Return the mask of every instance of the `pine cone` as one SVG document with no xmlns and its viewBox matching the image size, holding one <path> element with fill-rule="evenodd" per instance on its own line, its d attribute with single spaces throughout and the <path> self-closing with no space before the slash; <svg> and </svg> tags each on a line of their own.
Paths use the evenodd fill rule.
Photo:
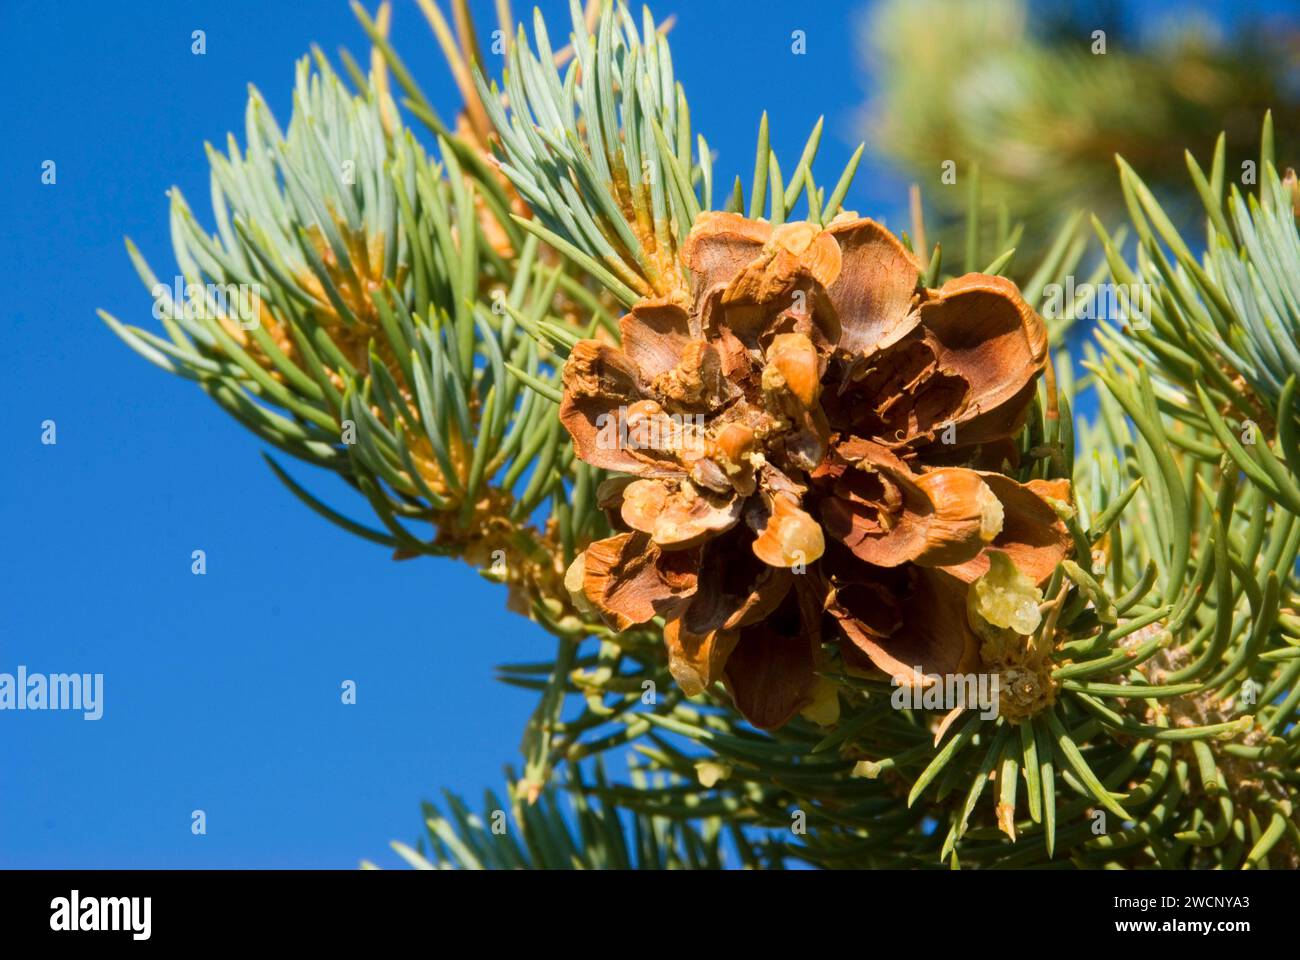
<svg viewBox="0 0 1300 960">
<path fill-rule="evenodd" d="M 921 674 L 968 673 L 980 665 L 980 640 L 967 621 L 967 587 L 989 569 L 989 549 L 1003 550 L 1021 572 L 1041 584 L 1067 552 L 1070 538 L 1043 496 L 1069 500 L 1068 481 L 1016 481 L 996 471 L 1017 456 L 1011 437 L 1022 427 L 1047 358 L 1046 329 L 1010 281 L 973 273 L 931 290 L 918 286 L 919 264 L 894 236 L 871 220 L 842 215 L 826 227 L 800 221 L 777 227 L 729 213 L 705 213 L 696 223 L 681 253 L 694 281 L 689 295 L 639 302 L 621 322 L 622 347 L 592 340 L 577 343 L 565 368 L 561 418 L 584 462 L 631 476 L 608 481 L 599 495 L 621 533 L 591 545 L 581 559 L 583 593 L 617 630 L 663 615 L 672 674 L 690 696 L 721 679 L 746 718 L 759 727 L 777 728 L 813 702 L 822 641 L 837 643 L 847 665 L 877 669 L 910 685 Z"/>
</svg>

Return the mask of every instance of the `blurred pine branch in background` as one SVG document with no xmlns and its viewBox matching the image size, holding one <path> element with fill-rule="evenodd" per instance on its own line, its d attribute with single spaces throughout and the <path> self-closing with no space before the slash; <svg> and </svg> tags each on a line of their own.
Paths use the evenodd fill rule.
<svg viewBox="0 0 1300 960">
<path fill-rule="evenodd" d="M 864 117 L 867 143 L 921 186 L 939 221 L 946 248 L 966 203 L 963 187 L 940 184 L 941 164 L 953 160 L 963 175 L 977 164 L 983 200 L 992 210 L 1004 204 L 1011 220 L 1026 224 L 1019 254 L 1031 258 L 1041 254 L 1053 230 L 1072 209 L 1088 209 L 1110 225 L 1124 210 L 1113 158 L 1120 154 L 1143 173 L 1180 228 L 1189 226 L 1199 204 L 1185 174 L 1183 151 L 1206 154 L 1222 130 L 1231 146 L 1227 169 L 1240 172 L 1264 111 L 1271 109 L 1279 132 L 1278 161 L 1291 163 L 1300 115 L 1300 22 L 1284 16 L 1263 17 L 1244 12 L 1236 26 L 1220 24 L 1191 10 L 1137 27 L 1133 9 L 1113 0 L 1098 2 L 999 0 L 882 0 L 864 10 L 862 48 L 877 92 Z"/>
</svg>

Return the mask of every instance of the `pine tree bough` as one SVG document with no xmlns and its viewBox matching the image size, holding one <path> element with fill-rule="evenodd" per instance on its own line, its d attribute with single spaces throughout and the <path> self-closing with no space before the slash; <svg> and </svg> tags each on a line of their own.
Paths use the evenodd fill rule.
<svg viewBox="0 0 1300 960">
<path fill-rule="evenodd" d="M 173 247 L 188 303 L 174 303 L 133 246 L 130 255 L 157 300 L 163 335 L 103 319 L 146 360 L 193 381 L 261 439 L 290 456 L 337 471 L 369 503 L 378 525 L 360 523 L 311 495 L 272 460 L 291 492 L 320 515 L 402 557 L 456 555 L 511 587 L 510 603 L 556 637 L 554 661 L 501 667 L 504 681 L 538 692 L 509 799 L 520 836 L 488 829 L 452 796 L 447 817 L 429 810 L 428 849 L 398 848 L 413 866 L 895 866 L 1259 867 L 1296 865 L 1300 684 L 1296 559 L 1300 549 L 1300 250 L 1293 174 L 1277 174 L 1270 117 L 1264 122 L 1258 195 L 1227 187 L 1222 138 L 1207 173 L 1189 155 L 1188 170 L 1205 207 L 1208 242 L 1196 255 L 1133 168 L 1120 162 L 1134 247 L 1096 219 L 1098 281 L 1150 295 L 1146 313 L 1098 321 L 1093 341 L 1066 349 L 1068 323 L 1043 304 L 1073 284 L 1087 245 L 1081 216 L 1070 217 L 1029 273 L 1015 263 L 1014 228 L 970 190 L 963 213 L 967 272 L 950 276 L 926 236 L 919 200 L 909 238 L 844 208 L 861 148 L 828 192 L 814 176 L 822 123 L 784 174 L 762 119 L 752 181 L 714 192 L 714 154 L 693 128 L 662 25 L 615 3 L 574 4 L 568 45 L 556 50 L 538 13 L 530 36 L 499 3 L 506 67 L 495 81 L 462 0 L 447 20 L 434 2 L 422 3 L 465 104 L 457 122 L 442 121 L 388 39 L 389 11 L 356 11 L 374 47 L 369 74 L 344 53 L 350 88 L 321 55 L 298 66 L 293 119 L 283 133 L 256 92 L 249 100 L 244 146 L 211 153 L 215 234 L 205 233 L 179 192 L 172 192 Z M 635 750 L 628 783 L 607 779 L 604 754 Z M 996 679 L 997 710 L 950 697 Z M 240 311 L 210 293 L 231 285 L 255 291 Z M 557 784 L 574 797 L 577 838 L 557 806 Z"/>
</svg>

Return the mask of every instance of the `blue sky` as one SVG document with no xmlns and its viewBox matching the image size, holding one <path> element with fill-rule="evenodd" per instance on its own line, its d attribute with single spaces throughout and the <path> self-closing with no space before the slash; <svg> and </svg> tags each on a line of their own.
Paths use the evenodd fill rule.
<svg viewBox="0 0 1300 960">
<path fill-rule="evenodd" d="M 0 519 L 6 543 L 0 554 L 0 671 L 104 673 L 104 718 L 94 722 L 59 712 L 0 712 L 0 867 L 352 867 L 363 857 L 396 866 L 386 842 L 418 834 L 420 802 L 447 786 L 476 800 L 511 761 L 534 697 L 492 680 L 494 663 L 549 658 L 553 643 L 540 628 L 504 611 L 502 591 L 451 560 L 401 562 L 317 519 L 287 493 L 260 460 L 261 445 L 187 382 L 169 377 L 130 354 L 94 316 L 97 306 L 147 327 L 150 301 L 127 261 L 121 238 L 130 234 L 163 277 L 173 274 L 164 191 L 174 183 L 202 210 L 209 178 L 201 144 L 240 128 L 250 81 L 286 122 L 294 61 L 315 42 L 332 55 L 341 43 L 363 53 L 363 35 L 344 3 L 182 2 L 162 4 L 4 1 L 0 6 L 0 63 L 6 95 L 0 164 L 4 193 L 0 250 L 7 290 L 0 315 L 8 347 L 8 415 L 1 419 Z M 818 114 L 826 113 L 822 179 L 832 179 L 856 146 L 855 117 L 866 90 L 854 56 L 857 4 L 695 0 L 655 5 L 660 16 L 678 8 L 673 58 L 691 99 L 693 121 L 718 151 L 719 183 L 750 170 L 757 117 L 769 110 L 775 148 L 791 163 Z M 445 115 L 453 112 L 452 87 L 415 5 L 399 2 L 394 28 L 401 53 Z M 902 210 L 903 182 L 868 161 L 846 205 L 890 220 Z M 334 503 L 363 518 L 365 507 L 325 478 Z M 789 53 L 793 29 L 807 31 L 808 56 Z M 358 704 L 340 704 L 342 681 L 357 681 Z M 190 813 L 205 810 L 208 835 L 192 836 Z M 541 4 L 558 35 L 565 4 Z M 207 551 L 207 575 L 189 572 L 194 549 Z M 191 31 L 206 30 L 206 55 L 191 54 Z M 45 420 L 57 423 L 57 445 L 40 443 Z M 45 160 L 57 162 L 57 183 L 40 183 Z M 719 60 L 720 44 L 743 54 Z"/>
</svg>

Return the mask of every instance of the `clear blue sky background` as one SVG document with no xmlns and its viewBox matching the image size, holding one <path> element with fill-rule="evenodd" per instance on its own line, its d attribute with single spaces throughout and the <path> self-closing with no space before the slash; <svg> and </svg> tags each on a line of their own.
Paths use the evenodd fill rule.
<svg viewBox="0 0 1300 960">
<path fill-rule="evenodd" d="M 294 61 L 315 41 L 332 55 L 341 43 L 363 54 L 364 36 L 344 3 L 211 0 L 170 3 L 0 0 L 0 139 L 0 261 L 8 414 L 0 419 L 0 671 L 104 673 L 105 717 L 90 723 L 71 713 L 0 713 L 0 867 L 352 867 L 363 857 L 397 866 L 386 842 L 418 835 L 420 801 L 447 786 L 477 801 L 484 787 L 500 788 L 502 764 L 516 762 L 518 740 L 534 697 L 493 681 L 492 664 L 550 657 L 553 643 L 541 629 L 504 611 L 502 591 L 453 561 L 392 562 L 385 551 L 328 526 L 295 501 L 260 461 L 259 444 L 187 382 L 169 377 L 130 354 L 93 315 L 102 306 L 126 321 L 149 326 L 149 298 L 128 264 L 121 237 L 131 235 L 163 278 L 173 275 L 164 191 L 174 183 L 203 211 L 209 183 L 202 145 L 241 128 L 247 83 L 254 83 L 286 123 Z M 719 152 L 719 182 L 750 169 L 758 114 L 770 111 L 776 149 L 791 163 L 818 114 L 827 114 L 821 169 L 838 171 L 856 144 L 855 115 L 866 93 L 854 49 L 861 6 L 843 1 L 691 0 L 655 4 L 659 16 L 677 9 L 674 61 L 690 97 L 694 122 Z M 394 28 L 400 51 L 445 116 L 453 111 L 452 87 L 414 3 L 398 2 Z M 901 212 L 902 181 L 867 162 L 847 205 L 892 220 Z M 323 488 L 357 517 L 366 511 L 335 482 Z M 553 34 L 563 36 L 564 3 L 543 2 Z M 338 686 L 347 678 L 358 683 L 358 705 L 342 706 Z M 790 55 L 792 29 L 807 31 L 808 56 Z M 208 835 L 191 835 L 190 811 L 206 810 Z M 207 551 L 207 576 L 189 572 L 193 549 Z M 57 421 L 57 446 L 39 443 L 45 419 Z M 207 31 L 207 55 L 189 52 L 194 29 Z M 57 162 L 57 185 L 41 185 L 41 163 Z"/>
</svg>

